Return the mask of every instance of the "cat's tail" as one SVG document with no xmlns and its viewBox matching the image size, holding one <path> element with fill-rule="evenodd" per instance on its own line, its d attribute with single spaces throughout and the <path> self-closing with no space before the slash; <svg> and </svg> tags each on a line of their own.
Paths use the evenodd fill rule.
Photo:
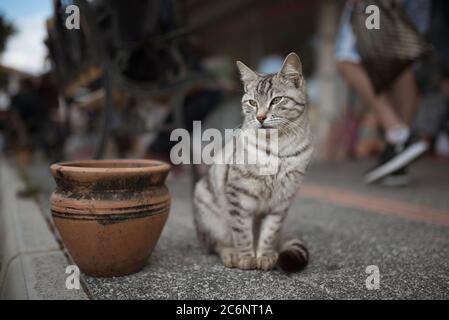
<svg viewBox="0 0 449 320">
<path fill-rule="evenodd" d="M 287 240 L 282 244 L 277 263 L 279 268 L 283 271 L 287 273 L 297 272 L 305 268 L 309 261 L 309 253 L 303 242 L 298 239 L 295 238 Z"/>
</svg>

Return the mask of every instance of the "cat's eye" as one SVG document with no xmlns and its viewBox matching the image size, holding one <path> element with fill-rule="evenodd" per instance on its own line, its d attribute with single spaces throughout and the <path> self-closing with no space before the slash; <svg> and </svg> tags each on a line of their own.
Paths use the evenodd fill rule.
<svg viewBox="0 0 449 320">
<path fill-rule="evenodd" d="M 251 106 L 256 107 L 257 106 L 257 102 L 254 100 L 250 99 L 248 102 Z"/>
<path fill-rule="evenodd" d="M 282 99 L 282 97 L 276 97 L 271 101 L 271 105 L 275 105 L 279 103 Z"/>
</svg>

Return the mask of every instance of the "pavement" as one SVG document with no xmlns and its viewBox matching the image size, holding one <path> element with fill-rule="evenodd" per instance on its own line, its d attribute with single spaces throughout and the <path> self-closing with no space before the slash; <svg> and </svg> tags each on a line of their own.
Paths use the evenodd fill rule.
<svg viewBox="0 0 449 320">
<path fill-rule="evenodd" d="M 307 243 L 311 256 L 311 262 L 305 270 L 288 276 L 276 270 L 268 271 L 247 271 L 225 268 L 216 256 L 202 254 L 197 241 L 192 221 L 190 180 L 184 175 L 170 175 L 167 183 L 173 197 L 171 213 L 157 246 L 144 269 L 133 275 L 114 278 L 95 278 L 83 275 L 84 291 L 91 299 L 449 299 L 449 162 L 429 159 L 424 159 L 412 167 L 413 184 L 406 188 L 395 189 L 364 185 L 361 180 L 364 170 L 371 165 L 366 162 L 347 162 L 315 164 L 311 166 L 304 185 L 292 207 L 286 224 L 288 232 L 300 236 Z M 49 215 L 48 198 L 54 184 L 47 169 L 41 165 L 36 165 L 28 170 L 31 183 L 41 186 L 40 203 L 44 215 Z M 366 272 L 368 266 L 377 266 L 380 276 L 378 289 L 367 289 L 366 282 L 370 274 Z"/>
<path fill-rule="evenodd" d="M 18 197 L 17 192 L 25 189 L 25 184 L 19 176 L 14 167 L 9 164 L 0 157 L 0 300 L 7 299 L 36 299 L 40 300 L 57 299 L 88 299 L 86 293 L 81 290 L 67 290 L 65 283 L 67 275 L 65 271 L 68 264 L 70 264 L 67 254 L 61 242 L 57 239 L 52 231 L 51 220 L 47 219 L 33 198 Z"/>
</svg>

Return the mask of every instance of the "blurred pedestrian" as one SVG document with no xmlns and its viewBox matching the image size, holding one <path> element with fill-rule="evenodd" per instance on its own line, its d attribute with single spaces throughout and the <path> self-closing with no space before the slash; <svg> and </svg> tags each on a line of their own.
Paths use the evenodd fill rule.
<svg viewBox="0 0 449 320">
<path fill-rule="evenodd" d="M 11 104 L 12 124 L 18 135 L 18 141 L 19 147 L 23 147 L 32 149 L 36 144 L 43 115 L 40 100 L 36 93 L 35 87 L 32 78 L 25 78 L 20 80 L 18 92 L 11 98 Z"/>
<path fill-rule="evenodd" d="M 380 92 L 373 84 L 370 74 L 364 66 L 357 44 L 357 38 L 350 20 L 359 0 L 351 0 L 346 3 L 343 11 L 336 48 L 337 67 L 343 77 L 366 105 L 373 109 L 383 130 L 386 147 L 377 165 L 366 173 L 365 178 L 366 183 L 381 181 L 389 185 L 403 185 L 408 184 L 409 178 L 407 171 L 407 166 L 426 151 L 428 147 L 427 143 L 412 132 L 411 126 L 418 106 L 418 93 L 413 68 L 411 64 L 402 71 L 388 87 Z M 425 0 L 403 1 L 392 0 L 397 6 L 401 6 L 416 26 L 420 32 L 426 32 L 429 23 L 430 1 Z M 375 35 L 381 35 L 382 30 L 370 30 L 366 29 L 362 32 L 379 32 Z M 390 47 L 384 47 L 383 50 L 388 51 Z M 382 2 L 370 1 L 375 4 Z M 394 36 L 400 37 L 401 33 Z"/>
<path fill-rule="evenodd" d="M 11 113 L 12 125 L 17 134 L 18 139 L 17 144 L 20 151 L 24 151 L 30 153 L 38 149 L 43 151 L 45 156 L 53 161 L 60 160 L 62 147 L 62 133 L 55 121 L 52 121 L 51 116 L 57 107 L 57 92 L 52 89 L 52 85 L 49 81 L 47 76 L 43 76 L 40 80 L 40 82 L 37 86 L 31 78 L 25 78 L 20 81 L 19 90 L 11 99 Z"/>
<path fill-rule="evenodd" d="M 40 145 L 45 153 L 48 159 L 53 162 L 62 161 L 63 145 L 68 132 L 68 128 L 66 128 L 59 117 L 58 108 L 59 110 L 59 88 L 52 74 L 48 72 L 42 75 L 39 79 L 39 83 L 36 90 L 40 105 L 41 121 L 40 127 L 41 137 Z"/>
</svg>

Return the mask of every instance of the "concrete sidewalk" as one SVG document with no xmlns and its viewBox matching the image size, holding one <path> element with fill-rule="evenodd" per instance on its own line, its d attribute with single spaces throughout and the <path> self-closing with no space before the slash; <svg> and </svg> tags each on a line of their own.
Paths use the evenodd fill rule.
<svg viewBox="0 0 449 320">
<path fill-rule="evenodd" d="M 311 262 L 304 272 L 288 275 L 278 272 L 246 271 L 224 268 L 216 256 L 202 255 L 193 229 L 189 181 L 184 177 L 169 176 L 168 184 L 174 198 L 171 213 L 160 240 L 147 265 L 141 272 L 130 276 L 104 279 L 83 276 L 89 293 L 97 299 L 325 299 L 449 299 L 449 173 L 448 164 L 425 160 L 413 167 L 414 184 L 408 188 L 391 190 L 375 186 L 363 186 L 360 177 L 368 163 L 346 163 L 314 165 L 306 179 L 303 195 L 298 198 L 290 212 L 287 224 L 289 232 L 300 235 L 308 244 L 311 254 Z M 48 196 L 54 186 L 46 167 L 34 167 L 30 173 L 43 189 L 40 201 L 48 215 Z M 380 273 L 380 286 L 378 290 L 367 290 L 365 283 L 367 277 L 366 268 L 371 265 L 378 266 Z M 316 192 L 323 189 L 324 193 Z"/>
<path fill-rule="evenodd" d="M 170 218 L 158 245 L 146 268 L 140 273 L 127 277 L 106 280 L 87 277 L 87 282 L 93 295 L 100 298 L 120 298 L 231 299 L 365 299 L 420 298 L 424 299 L 449 298 L 449 228 L 346 207 L 337 206 L 314 199 L 299 198 L 291 210 L 287 224 L 291 232 L 302 236 L 309 246 L 312 259 L 310 264 L 304 272 L 288 276 L 279 272 L 245 271 L 224 268 L 217 257 L 203 255 L 198 245 L 192 224 L 189 182 L 172 179 L 169 184 L 174 200 Z M 364 272 L 369 265 L 378 265 L 381 275 L 380 290 L 366 290 L 365 281 L 369 274 Z M 314 177 L 322 172 L 323 168 L 315 168 L 317 172 L 311 172 L 311 181 L 317 182 Z"/>
<path fill-rule="evenodd" d="M 23 190 L 25 185 L 19 177 L 14 166 L 8 164 L 4 159 L 0 158 L 0 295 L 0 299 L 86 299 L 87 297 L 83 290 L 67 290 L 65 286 L 66 275 L 65 272 L 66 268 L 70 263 L 66 254 L 51 229 L 51 222 L 47 220 L 33 198 L 22 198 L 17 195 L 18 191 Z"/>
</svg>

